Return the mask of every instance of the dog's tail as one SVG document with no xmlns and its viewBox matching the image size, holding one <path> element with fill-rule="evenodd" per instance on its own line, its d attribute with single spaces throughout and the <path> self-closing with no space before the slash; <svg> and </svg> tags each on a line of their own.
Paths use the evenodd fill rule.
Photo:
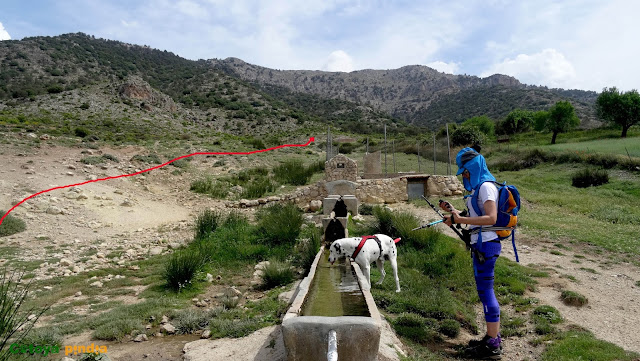
<svg viewBox="0 0 640 361">
<path fill-rule="evenodd" d="M 401 239 L 402 238 L 396 238 L 398 239 L 394 239 L 394 243 L 398 243 Z"/>
</svg>

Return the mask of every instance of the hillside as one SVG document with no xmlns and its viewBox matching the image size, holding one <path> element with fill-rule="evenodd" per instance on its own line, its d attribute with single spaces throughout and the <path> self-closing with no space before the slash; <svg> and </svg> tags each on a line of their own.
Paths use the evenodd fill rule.
<svg viewBox="0 0 640 361">
<path fill-rule="evenodd" d="M 24 123 L 29 120 L 34 128 L 44 131 L 73 134 L 73 129 L 79 126 L 89 128 L 94 134 L 104 125 L 118 124 L 123 129 L 101 136 L 117 141 L 145 138 L 160 139 L 168 133 L 160 131 L 165 126 L 190 134 L 221 132 L 254 136 L 314 129 L 322 122 L 351 129 L 377 129 L 386 123 L 392 128 L 402 125 L 386 114 L 347 101 L 333 102 L 328 106 L 314 106 L 315 99 L 305 99 L 302 103 L 288 100 L 286 96 L 276 98 L 235 77 L 223 73 L 203 62 L 187 60 L 169 52 L 94 37 L 80 33 L 49 37 L 39 37 L 0 42 L 0 123 Z M 52 125 L 43 129 L 44 122 Z"/>
<path fill-rule="evenodd" d="M 284 87 L 294 92 L 315 94 L 324 97 L 349 101 L 370 106 L 413 124 L 434 127 L 447 122 L 460 122 L 473 116 L 486 114 L 495 119 L 504 117 L 515 108 L 535 110 L 546 109 L 559 100 L 570 100 L 576 108 L 577 113 L 585 125 L 596 120 L 593 105 L 597 94 L 593 92 L 574 90 L 550 89 L 525 85 L 513 77 L 497 74 L 484 78 L 473 76 L 444 74 L 425 66 L 413 65 L 391 70 L 361 70 L 348 73 L 298 70 L 274 70 L 250 64 L 235 58 L 229 58 L 222 60 L 209 60 L 212 66 L 228 74 L 259 85 L 268 93 L 270 86 Z"/>
</svg>

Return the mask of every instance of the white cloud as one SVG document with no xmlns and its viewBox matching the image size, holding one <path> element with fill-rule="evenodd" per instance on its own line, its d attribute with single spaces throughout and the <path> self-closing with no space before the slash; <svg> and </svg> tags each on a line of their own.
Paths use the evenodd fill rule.
<svg viewBox="0 0 640 361">
<path fill-rule="evenodd" d="M 322 68 L 324 70 L 334 72 L 351 72 L 354 68 L 353 64 L 353 60 L 347 53 L 342 50 L 338 50 L 332 52 L 328 57 L 325 63 Z"/>
<path fill-rule="evenodd" d="M 451 74 L 457 74 L 460 66 L 460 63 L 450 62 L 451 63 L 446 63 L 442 61 L 435 61 L 433 62 L 425 64 L 429 67 L 444 73 Z"/>
<path fill-rule="evenodd" d="M 11 36 L 9 34 L 5 29 L 2 23 L 0 21 L 0 41 L 5 40 L 10 40 L 11 38 Z"/>
<path fill-rule="evenodd" d="M 551 87 L 559 87 L 568 88 L 575 82 L 576 74 L 574 67 L 571 62 L 567 60 L 563 54 L 554 49 L 544 49 L 543 51 L 531 55 L 523 54 L 519 54 L 513 59 L 508 58 L 500 63 L 492 65 L 490 68 L 481 73 L 481 77 L 486 77 L 498 73 L 512 76 L 527 84 L 540 85 L 545 85 Z"/>
</svg>

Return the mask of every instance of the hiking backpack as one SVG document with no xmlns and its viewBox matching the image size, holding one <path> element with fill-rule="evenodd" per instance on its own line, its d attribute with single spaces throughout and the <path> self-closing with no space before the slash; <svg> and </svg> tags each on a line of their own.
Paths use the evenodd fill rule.
<svg viewBox="0 0 640 361">
<path fill-rule="evenodd" d="M 511 236 L 516 261 L 519 262 L 515 241 L 515 230 L 517 223 L 517 215 L 521 207 L 519 192 L 515 186 L 504 183 L 492 182 L 497 186 L 499 194 L 496 206 L 497 208 L 497 218 L 496 222 L 493 226 L 483 227 L 478 227 L 479 236 L 478 241 L 478 247 L 481 249 L 482 240 L 481 235 L 482 230 L 495 231 L 500 241 Z M 479 189 L 482 184 L 480 184 L 473 193 L 471 203 L 476 214 L 481 215 L 482 213 L 478 205 L 478 197 Z"/>
</svg>

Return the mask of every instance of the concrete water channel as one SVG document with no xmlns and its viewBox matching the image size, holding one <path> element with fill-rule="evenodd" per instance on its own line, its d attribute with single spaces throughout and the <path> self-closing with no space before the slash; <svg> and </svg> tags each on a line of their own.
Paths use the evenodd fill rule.
<svg viewBox="0 0 640 361">
<path fill-rule="evenodd" d="M 328 261 L 328 251 L 322 248 L 316 256 L 308 275 L 300 283 L 294 295 L 292 304 L 283 320 L 282 330 L 288 361 L 341 360 L 377 360 L 381 329 L 381 317 L 370 292 L 369 286 L 358 265 L 347 260 L 339 264 L 330 265 Z"/>
</svg>

